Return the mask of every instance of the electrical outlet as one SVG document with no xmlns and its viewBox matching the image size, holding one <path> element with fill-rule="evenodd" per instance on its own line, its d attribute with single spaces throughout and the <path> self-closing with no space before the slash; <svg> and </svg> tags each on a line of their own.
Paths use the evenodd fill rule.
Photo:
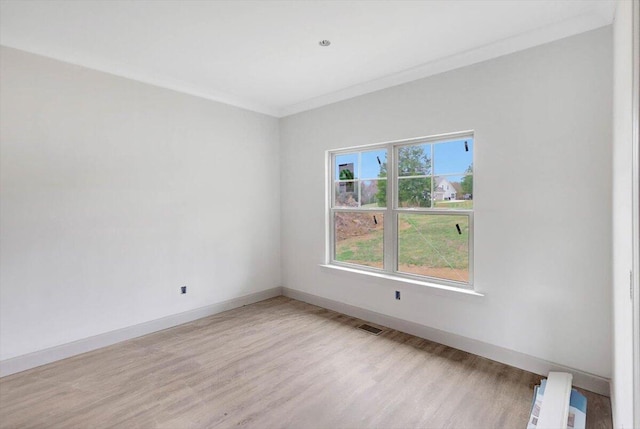
<svg viewBox="0 0 640 429">
<path fill-rule="evenodd" d="M 181 294 L 186 294 L 187 292 L 187 286 L 181 286 Z"/>
<path fill-rule="evenodd" d="M 396 300 L 400 300 L 401 298 L 401 296 L 400 291 L 395 291 L 395 298 Z"/>
</svg>

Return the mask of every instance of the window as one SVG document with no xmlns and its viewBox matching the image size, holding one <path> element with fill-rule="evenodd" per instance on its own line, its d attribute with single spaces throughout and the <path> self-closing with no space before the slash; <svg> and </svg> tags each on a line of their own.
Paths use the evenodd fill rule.
<svg viewBox="0 0 640 429">
<path fill-rule="evenodd" d="M 363 269 L 453 286 L 472 288 L 473 267 L 472 247 L 473 239 L 473 166 L 474 138 L 471 132 L 453 134 L 329 151 L 328 155 L 330 184 L 328 242 L 329 248 L 327 253 L 331 264 Z"/>
</svg>

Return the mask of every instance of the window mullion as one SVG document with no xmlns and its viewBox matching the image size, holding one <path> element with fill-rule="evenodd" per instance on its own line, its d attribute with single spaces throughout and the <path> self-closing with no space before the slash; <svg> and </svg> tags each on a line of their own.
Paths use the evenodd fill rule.
<svg viewBox="0 0 640 429">
<path fill-rule="evenodd" d="M 360 182 L 362 174 L 361 169 L 362 171 L 362 153 L 360 152 L 358 153 L 357 168 L 357 173 L 355 174 L 354 181 L 354 186 L 357 186 L 358 206 L 358 207 L 362 207 L 361 188 L 361 182 Z"/>
<path fill-rule="evenodd" d="M 474 213 L 469 211 L 468 216 L 469 233 L 468 238 L 468 279 L 469 277 L 468 284 L 473 286 L 474 278 Z"/>
<path fill-rule="evenodd" d="M 327 169 L 329 172 L 329 183 L 328 187 L 329 191 L 326 202 L 328 210 L 326 210 L 327 216 L 325 223 L 328 229 L 328 233 L 325 239 L 327 249 L 325 252 L 325 258 L 328 264 L 335 259 L 335 236 L 334 213 L 333 209 L 335 192 L 336 192 L 335 185 L 335 160 L 336 156 L 335 153 L 330 153 L 326 161 L 330 163 Z"/>
<path fill-rule="evenodd" d="M 434 177 L 435 169 L 434 148 L 434 144 L 431 144 L 430 147 L 431 170 L 430 173 L 431 180 L 430 181 L 430 193 L 429 197 L 431 201 L 429 205 L 432 210 L 435 206 L 435 175 Z"/>
<path fill-rule="evenodd" d="M 387 145 L 387 168 L 386 187 L 387 191 L 386 196 L 386 209 L 384 223 L 384 267 L 385 271 L 391 272 L 395 271 L 396 249 L 396 230 L 395 211 L 394 211 L 396 195 L 395 188 L 395 163 L 396 157 L 394 151 L 395 149 L 393 145 Z"/>
</svg>

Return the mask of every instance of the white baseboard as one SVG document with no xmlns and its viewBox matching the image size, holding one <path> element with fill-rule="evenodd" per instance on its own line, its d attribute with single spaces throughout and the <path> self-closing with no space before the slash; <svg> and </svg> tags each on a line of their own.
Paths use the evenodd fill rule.
<svg viewBox="0 0 640 429">
<path fill-rule="evenodd" d="M 276 287 L 192 310 L 94 336 L 58 346 L 0 361 L 0 377 L 6 376 L 138 337 L 232 309 L 282 295 L 404 332 L 531 372 L 545 376 L 551 371 L 570 372 L 573 376 L 573 385 L 606 396 L 610 396 L 610 381 L 605 378 L 544 360 L 536 357 L 412 322 L 293 289 Z"/>
<path fill-rule="evenodd" d="M 0 361 L 0 377 L 6 376 L 97 349 L 148 334 L 169 328 L 232 309 L 282 295 L 282 287 L 274 288 L 250 294 L 180 313 L 113 331 L 108 332 L 69 343 Z"/>
<path fill-rule="evenodd" d="M 606 396 L 610 396 L 610 380 L 599 376 L 557 364 L 519 352 L 469 338 L 398 318 L 297 290 L 283 287 L 283 295 L 301 301 L 305 302 L 407 333 L 499 362 L 537 374 L 547 376 L 550 371 L 570 372 L 573 376 L 573 385 Z"/>
<path fill-rule="evenodd" d="M 612 428 L 619 428 L 624 429 L 624 427 L 617 424 L 616 402 L 615 391 L 615 379 L 612 379 L 610 385 L 611 394 L 610 396 L 611 408 L 612 424 Z"/>
</svg>

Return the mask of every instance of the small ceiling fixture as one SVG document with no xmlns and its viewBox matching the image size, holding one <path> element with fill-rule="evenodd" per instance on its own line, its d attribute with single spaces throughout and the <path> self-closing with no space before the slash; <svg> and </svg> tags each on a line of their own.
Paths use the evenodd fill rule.
<svg viewBox="0 0 640 429">
<path fill-rule="evenodd" d="M 321 40 L 319 43 L 319 45 L 325 47 L 330 45 L 331 43 L 330 41 L 325 39 L 326 40 Z"/>
</svg>

